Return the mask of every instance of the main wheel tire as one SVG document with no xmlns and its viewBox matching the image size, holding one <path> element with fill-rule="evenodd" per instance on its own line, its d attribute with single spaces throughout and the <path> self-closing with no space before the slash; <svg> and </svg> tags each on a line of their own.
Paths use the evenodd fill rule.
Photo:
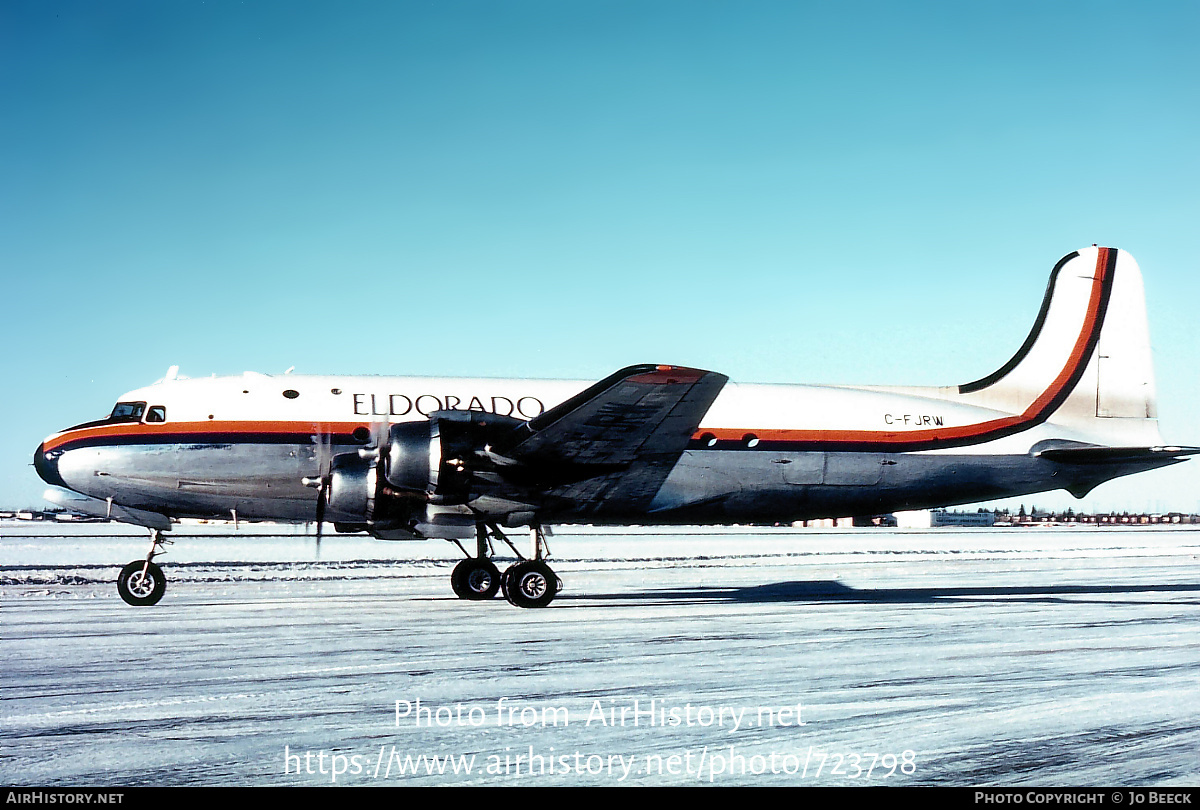
<svg viewBox="0 0 1200 810">
<path fill-rule="evenodd" d="M 463 581 L 463 573 L 464 565 L 470 561 L 462 560 L 453 568 L 451 576 L 451 583 L 452 589 L 456 596 L 461 599 L 466 599 L 467 595 Z"/>
<path fill-rule="evenodd" d="M 157 604 L 165 593 L 166 579 L 160 567 L 153 563 L 140 560 L 129 563 L 122 569 L 117 581 L 118 591 L 123 601 L 134 606 L 145 606 Z"/>
<path fill-rule="evenodd" d="M 548 606 L 558 592 L 558 580 L 553 571 L 541 560 L 526 560 L 513 565 L 505 572 L 506 586 L 506 596 L 509 602 L 515 606 L 526 608 L 536 608 Z"/>
<path fill-rule="evenodd" d="M 460 561 L 454 568 L 451 579 L 452 588 L 459 598 L 470 600 L 484 600 L 493 598 L 499 589 L 501 576 L 495 565 L 488 559 L 471 558 Z"/>
<path fill-rule="evenodd" d="M 514 566 L 510 566 L 501 574 L 500 581 L 500 589 L 502 594 L 505 599 L 511 601 L 509 595 L 511 580 L 510 576 Z"/>
</svg>

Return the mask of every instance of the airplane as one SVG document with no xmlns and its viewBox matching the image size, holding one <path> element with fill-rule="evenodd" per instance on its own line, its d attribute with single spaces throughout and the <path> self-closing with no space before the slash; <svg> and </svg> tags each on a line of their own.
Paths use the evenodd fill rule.
<svg viewBox="0 0 1200 810">
<path fill-rule="evenodd" d="M 1139 265 L 1123 250 L 1092 246 L 1064 256 L 1053 268 L 1033 329 L 1013 357 L 996 371 L 968 384 L 943 387 L 874 387 L 732 384 L 719 372 L 668 365 L 633 365 L 597 382 L 259 374 L 186 380 L 172 368 L 164 380 L 122 395 L 108 417 L 59 431 L 40 444 L 33 459 L 51 502 L 149 529 L 150 553 L 124 567 L 117 582 L 120 596 L 131 605 L 155 605 L 165 593 L 165 576 L 154 561 L 174 520 L 187 518 L 316 523 L 319 544 L 323 524 L 388 540 L 444 539 L 457 543 L 465 556 L 451 573 L 452 590 L 461 599 L 486 600 L 501 592 L 513 606 L 535 608 L 549 605 L 563 585 L 547 562 L 545 528 L 553 524 L 670 525 L 778 523 L 939 507 L 1062 489 L 1080 498 L 1103 481 L 1184 461 L 1200 448 L 1165 445 L 1159 434 L 1143 284 Z M 500 527 L 529 527 L 532 554 L 522 556 Z M 501 574 L 493 561 L 494 541 L 506 542 L 519 559 Z M 459 542 L 475 537 L 473 555 Z"/>
</svg>

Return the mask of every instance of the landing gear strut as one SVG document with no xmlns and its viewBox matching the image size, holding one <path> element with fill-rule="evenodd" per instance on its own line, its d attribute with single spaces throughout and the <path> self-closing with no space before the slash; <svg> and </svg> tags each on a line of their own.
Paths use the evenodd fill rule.
<svg viewBox="0 0 1200 810">
<path fill-rule="evenodd" d="M 157 604 L 165 593 L 166 579 L 160 567 L 151 560 L 161 551 L 161 547 L 168 542 L 163 539 L 160 530 L 151 529 L 151 547 L 145 559 L 131 562 L 122 569 L 117 580 L 118 593 L 126 603 L 135 606 L 145 606 Z"/>
<path fill-rule="evenodd" d="M 452 587 L 459 598 L 471 600 L 491 599 L 499 589 L 511 604 L 518 607 L 534 608 L 547 606 L 562 588 L 561 580 L 544 561 L 547 550 L 544 531 L 540 525 L 531 526 L 531 538 L 534 548 L 534 559 L 525 559 L 494 523 L 477 522 L 476 526 L 477 546 L 476 555 L 463 560 L 456 565 L 451 578 Z M 520 559 L 501 574 L 488 557 L 490 550 L 488 529 L 493 537 L 506 543 Z"/>
</svg>

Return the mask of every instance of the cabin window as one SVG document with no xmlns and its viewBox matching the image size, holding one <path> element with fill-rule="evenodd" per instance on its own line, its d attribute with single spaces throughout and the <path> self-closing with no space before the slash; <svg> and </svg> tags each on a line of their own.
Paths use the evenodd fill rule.
<svg viewBox="0 0 1200 810">
<path fill-rule="evenodd" d="M 165 406 L 151 406 L 147 413 L 145 421 L 148 423 L 161 423 L 166 421 Z"/>
<path fill-rule="evenodd" d="M 108 421 L 119 422 L 133 422 L 140 421 L 145 410 L 146 402 L 118 402 L 111 413 Z"/>
</svg>

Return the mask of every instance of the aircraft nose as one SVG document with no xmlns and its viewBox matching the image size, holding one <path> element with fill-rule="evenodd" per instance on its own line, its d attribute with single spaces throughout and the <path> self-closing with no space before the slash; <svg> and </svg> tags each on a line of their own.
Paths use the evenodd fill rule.
<svg viewBox="0 0 1200 810">
<path fill-rule="evenodd" d="M 66 484 L 58 473 L 57 453 L 46 453 L 43 442 L 34 453 L 34 467 L 39 476 L 48 484 L 66 488 Z"/>
</svg>

